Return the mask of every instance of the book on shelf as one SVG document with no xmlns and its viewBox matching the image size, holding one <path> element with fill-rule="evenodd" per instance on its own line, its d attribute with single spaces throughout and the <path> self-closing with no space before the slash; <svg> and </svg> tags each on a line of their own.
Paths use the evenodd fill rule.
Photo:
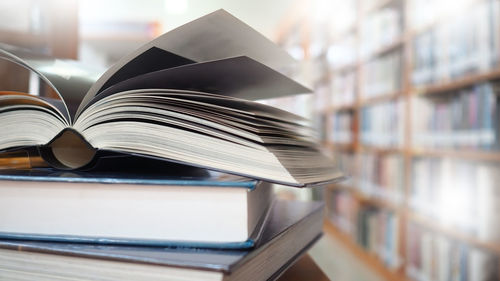
<svg viewBox="0 0 500 281">
<path fill-rule="evenodd" d="M 353 118 L 354 120 L 353 114 L 349 112 L 344 111 L 342 112 L 334 112 L 330 114 L 330 124 L 329 122 L 330 128 L 329 141 L 335 144 L 349 144 L 353 142 L 353 138 L 354 132 L 353 134 L 354 125 Z"/>
<path fill-rule="evenodd" d="M 398 227 L 399 222 L 398 215 L 393 212 L 372 207 L 363 207 L 358 210 L 356 225 L 356 231 L 357 243 L 370 252 L 377 256 L 387 267 L 395 269 L 400 265 L 401 261 L 399 255 L 399 231 Z"/>
<path fill-rule="evenodd" d="M 399 218 L 398 213 L 371 206 L 366 206 L 359 203 L 349 191 L 341 189 L 335 189 L 330 191 L 327 201 L 327 211 L 328 217 L 333 224 L 342 231 L 352 237 L 354 241 L 367 251 L 377 256 L 387 267 L 395 269 L 401 264 L 399 240 Z"/>
<path fill-rule="evenodd" d="M 430 29 L 416 36 L 414 40 L 412 81 L 413 85 L 423 85 L 448 81 L 472 74 L 483 73 L 495 69 L 498 65 L 499 35 L 500 25 L 498 21 L 499 0 L 486 0 L 468 4 L 469 8 L 463 9 L 456 15 L 446 22 L 440 23 Z"/>
<path fill-rule="evenodd" d="M 0 219 L 0 239 L 14 239 L 87 243 L 216 248 L 252 248 L 259 239 L 272 202 L 272 188 L 268 183 L 235 176 L 182 166 L 173 165 L 165 166 L 161 173 L 155 173 L 139 171 L 103 172 L 86 173 L 58 171 L 50 168 L 26 170 L 0 170 L 0 207 L 2 215 Z"/>
<path fill-rule="evenodd" d="M 352 237 L 355 237 L 356 233 L 356 230 L 354 222 L 358 206 L 356 200 L 348 190 L 338 189 L 334 190 L 330 190 L 328 195 L 325 201 L 327 205 L 327 214 L 329 219 L 338 229 Z"/>
<path fill-rule="evenodd" d="M 367 196 L 375 198 L 379 198 L 385 201 L 398 205 L 403 202 L 404 190 L 404 159 L 403 155 L 397 154 L 388 154 L 363 153 L 358 154 L 360 166 L 358 179 L 359 183 L 358 189 Z"/>
<path fill-rule="evenodd" d="M 304 254 L 320 236 L 323 223 L 322 216 L 322 203 L 317 202 L 277 201 L 273 206 L 261 239 L 254 249 L 244 251 L 163 247 L 106 246 L 90 244 L 58 243 L 37 241 L 9 240 L 0 240 L 0 275 L 6 278 L 25 278 L 30 280 L 65 279 L 112 279 L 143 280 L 147 279 L 162 280 L 274 280 Z"/>
<path fill-rule="evenodd" d="M 415 97 L 412 103 L 413 109 L 413 126 L 415 132 L 413 135 L 413 141 L 416 146 L 427 148 L 447 148 L 451 149 L 464 148 L 479 150 L 496 150 L 500 148 L 500 138 L 498 128 L 498 118 L 499 114 L 498 105 L 499 104 L 498 97 L 499 90 L 498 83 L 490 82 L 486 82 L 463 89 L 446 93 L 436 96 L 429 96 Z"/>
<path fill-rule="evenodd" d="M 466 243 L 454 240 L 444 235 L 424 228 L 409 222 L 408 227 L 407 253 L 408 263 L 406 270 L 406 274 L 413 280 L 460 280 L 481 281 L 498 280 L 500 277 L 498 268 L 499 256 L 486 249 L 482 249 L 468 245 Z"/>
<path fill-rule="evenodd" d="M 415 158 L 412 167 L 412 185 L 409 200 L 410 207 L 422 216 L 436 220 L 441 224 L 465 233 L 482 241 L 496 243 L 500 241 L 500 223 L 494 218 L 496 213 L 500 210 L 500 194 L 495 184 L 498 180 L 499 165 L 495 163 L 451 159 L 447 158 Z"/>
<path fill-rule="evenodd" d="M 404 126 L 405 122 L 404 109 L 404 100 L 399 99 L 386 102 L 365 106 L 361 109 L 360 128 L 360 140 L 362 144 L 370 146 L 383 147 L 400 147 L 403 145 L 404 137 Z"/>
<path fill-rule="evenodd" d="M 0 150 L 10 150 L 22 147 L 38 147 L 43 158 L 54 167 L 67 170 L 90 169 L 103 152 L 141 156 L 144 161 L 155 158 L 296 186 L 325 183 L 339 178 L 340 174 L 333 168 L 331 160 L 321 154 L 304 119 L 294 114 L 255 102 L 253 100 L 303 93 L 309 90 L 276 70 L 283 70 L 293 63 L 293 59 L 284 51 L 256 31 L 223 10 L 218 10 L 175 29 L 149 42 L 121 59 L 100 76 L 90 72 L 71 61 L 59 60 L 5 45 L 0 46 L 0 58 L 19 64 L 36 73 L 60 96 L 59 100 L 22 93 L 5 91 L 0 93 L 0 111 L 1 125 Z"/>
<path fill-rule="evenodd" d="M 363 74 L 364 76 L 361 93 L 362 99 L 366 100 L 372 98 L 383 95 L 393 94 L 400 90 L 402 86 L 402 69 L 403 69 L 401 52 L 400 49 L 396 49 L 396 50 L 365 63 L 362 68 Z"/>
<path fill-rule="evenodd" d="M 361 22 L 360 37 L 360 57 L 364 59 L 369 58 L 373 53 L 382 48 L 390 45 L 396 42 L 402 33 L 402 26 L 403 22 L 401 14 L 403 9 L 400 5 L 388 5 L 370 14 Z M 397 0 L 394 4 L 401 4 Z"/>
</svg>

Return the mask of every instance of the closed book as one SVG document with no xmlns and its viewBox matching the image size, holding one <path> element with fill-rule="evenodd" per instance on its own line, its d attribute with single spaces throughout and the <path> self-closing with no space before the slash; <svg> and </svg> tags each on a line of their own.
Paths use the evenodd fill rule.
<svg viewBox="0 0 500 281">
<path fill-rule="evenodd" d="M 182 176 L 169 176 L 168 173 L 160 174 L 98 173 L 88 173 L 62 172 L 51 169 L 0 171 L 0 238 L 48 241 L 64 241 L 84 243 L 115 244 L 222 248 L 248 248 L 253 247 L 260 234 L 272 201 L 272 188 L 264 182 L 218 173 L 195 173 Z"/>
<path fill-rule="evenodd" d="M 253 250 L 246 251 L 214 250 L 182 248 L 114 246 L 27 241 L 0 240 L 0 276 L 10 279 L 49 280 L 69 279 L 76 280 L 183 280 L 273 280 L 291 265 L 321 236 L 323 204 L 318 202 L 277 201 L 273 206 L 268 222 L 265 227 L 262 238 Z"/>
</svg>

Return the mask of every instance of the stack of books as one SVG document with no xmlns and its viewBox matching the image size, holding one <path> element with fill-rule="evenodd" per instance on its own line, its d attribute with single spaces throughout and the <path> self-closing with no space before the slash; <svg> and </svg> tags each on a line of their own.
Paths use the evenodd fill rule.
<svg viewBox="0 0 500 281">
<path fill-rule="evenodd" d="M 0 45 L 0 58 L 20 65 L 39 75 L 51 89 L 47 94 L 42 86 L 38 95 L 9 91 L 0 91 L 0 151 L 7 153 L 18 151 L 39 155 L 52 167 L 27 170 L 4 170 L 0 172 L 0 276 L 10 280 L 97 280 L 273 280 L 294 263 L 322 234 L 322 203 L 274 200 L 270 183 L 277 183 L 297 187 L 315 186 L 338 180 L 342 177 L 331 160 L 321 153 L 306 120 L 294 114 L 253 101 L 262 99 L 307 92 L 307 88 L 280 73 L 293 62 L 290 56 L 254 30 L 223 10 L 219 10 L 166 33 L 123 58 L 101 75 L 96 75 L 72 61 L 59 60 L 10 46 Z"/>
</svg>

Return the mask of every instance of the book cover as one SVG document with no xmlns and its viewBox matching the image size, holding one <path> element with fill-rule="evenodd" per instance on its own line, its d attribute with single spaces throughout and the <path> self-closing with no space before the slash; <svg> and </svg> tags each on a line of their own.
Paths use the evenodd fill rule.
<svg viewBox="0 0 500 281">
<path fill-rule="evenodd" d="M 0 202 L 3 215 L 0 219 L 0 237 L 4 239 L 16 239 L 81 243 L 92 243 L 106 245 L 139 245 L 239 249 L 252 248 L 261 236 L 263 228 L 269 216 L 273 197 L 271 188 L 267 183 L 237 176 L 186 167 L 182 173 L 178 171 L 179 166 L 171 164 L 172 170 L 164 169 L 162 173 L 121 172 L 75 172 L 61 171 L 49 168 L 25 170 L 0 170 Z"/>
<path fill-rule="evenodd" d="M 268 280 L 277 277 L 283 269 L 290 265 L 312 245 L 320 237 L 323 222 L 322 217 L 323 204 L 318 202 L 278 201 L 273 207 L 269 221 L 264 230 L 263 237 L 255 249 L 247 251 L 215 250 L 184 248 L 112 246 L 85 244 L 59 243 L 27 241 L 0 240 L 0 268 L 8 270 L 12 267 L 16 267 L 15 259 L 9 259 L 11 255 L 36 253 L 37 259 L 24 260 L 19 274 L 32 273 L 42 264 L 45 257 L 52 260 L 58 257 L 61 263 L 75 261 L 76 267 L 70 266 L 60 276 L 77 278 L 84 274 L 94 274 L 101 277 L 105 276 L 106 272 L 99 269 L 98 264 L 102 262 L 103 267 L 109 261 L 119 262 L 132 269 L 135 265 L 152 265 L 162 268 L 177 268 L 221 272 L 237 280 Z M 88 268 L 86 273 L 78 269 L 79 259 L 93 261 L 95 266 Z M 52 277 L 50 269 L 44 273 Z M 268 260 L 269 255 L 274 257 Z"/>
</svg>

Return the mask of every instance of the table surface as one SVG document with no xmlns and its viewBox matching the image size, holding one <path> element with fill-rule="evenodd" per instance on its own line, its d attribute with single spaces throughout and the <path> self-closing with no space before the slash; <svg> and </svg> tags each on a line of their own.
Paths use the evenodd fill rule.
<svg viewBox="0 0 500 281">
<path fill-rule="evenodd" d="M 286 271 L 283 274 L 277 281 L 302 281 L 307 280 L 324 281 L 328 281 L 330 280 L 316 264 L 312 258 L 307 254 L 301 258 L 291 267 Z"/>
</svg>

